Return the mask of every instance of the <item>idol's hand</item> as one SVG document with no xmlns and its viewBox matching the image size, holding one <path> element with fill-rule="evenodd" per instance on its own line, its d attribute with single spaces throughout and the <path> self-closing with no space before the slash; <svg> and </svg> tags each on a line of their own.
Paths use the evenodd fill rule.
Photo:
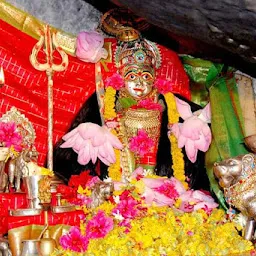
<svg viewBox="0 0 256 256">
<path fill-rule="evenodd" d="M 111 133 L 107 127 L 102 127 L 96 124 L 87 122 L 89 123 L 83 123 L 62 137 L 65 142 L 61 146 L 61 148 L 72 148 L 78 155 L 78 163 L 83 165 L 87 164 L 91 160 L 94 164 L 96 161 L 98 157 L 104 164 L 109 165 L 116 162 L 116 158 L 115 157 L 114 148 L 118 149 L 122 149 L 123 147 L 122 143 L 118 139 L 118 138 Z"/>
</svg>

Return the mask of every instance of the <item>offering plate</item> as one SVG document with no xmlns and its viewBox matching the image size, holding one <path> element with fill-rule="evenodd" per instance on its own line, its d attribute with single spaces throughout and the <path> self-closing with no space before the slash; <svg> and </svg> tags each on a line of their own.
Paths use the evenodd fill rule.
<svg viewBox="0 0 256 256">
<path fill-rule="evenodd" d="M 62 213 L 74 211 L 76 210 L 76 207 L 73 205 L 62 205 L 60 206 L 51 206 L 51 211 L 54 213 Z"/>
<path fill-rule="evenodd" d="M 42 209 L 31 209 L 33 208 L 29 209 L 30 208 L 26 209 L 22 209 L 10 210 L 9 212 L 10 216 L 31 216 L 40 215 L 42 213 Z"/>
</svg>

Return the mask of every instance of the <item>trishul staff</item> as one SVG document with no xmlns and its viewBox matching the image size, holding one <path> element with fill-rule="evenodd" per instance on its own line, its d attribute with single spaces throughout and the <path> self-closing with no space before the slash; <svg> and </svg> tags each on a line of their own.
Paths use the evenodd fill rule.
<svg viewBox="0 0 256 256">
<path fill-rule="evenodd" d="M 68 56 L 57 43 L 56 38 L 56 34 L 50 31 L 49 25 L 44 26 L 44 32 L 41 32 L 41 36 L 39 40 L 35 45 L 32 50 L 30 57 L 30 62 L 34 68 L 40 71 L 45 71 L 48 79 L 48 144 L 47 167 L 48 169 L 53 170 L 53 79 L 52 79 L 54 71 L 58 71 L 59 72 L 63 71 L 67 68 L 68 64 Z M 39 51 L 44 47 L 44 51 L 46 56 L 46 60 L 44 64 L 38 61 L 38 55 Z M 54 60 L 53 55 L 54 51 L 56 51 L 60 54 L 61 58 L 61 64 L 54 64 Z"/>
</svg>

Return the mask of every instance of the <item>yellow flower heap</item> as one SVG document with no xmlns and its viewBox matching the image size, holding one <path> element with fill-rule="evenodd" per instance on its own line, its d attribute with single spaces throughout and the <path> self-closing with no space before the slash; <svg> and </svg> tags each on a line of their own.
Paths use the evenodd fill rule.
<svg viewBox="0 0 256 256">
<path fill-rule="evenodd" d="M 203 210 L 190 213 L 183 213 L 176 211 L 169 207 L 149 207 L 146 216 L 134 219 L 131 223 L 131 227 L 129 232 L 125 232 L 126 227 L 120 227 L 117 220 L 114 225 L 114 229 L 104 238 L 90 240 L 90 242 L 86 252 L 82 253 L 71 252 L 60 249 L 55 252 L 52 256 L 66 256 L 70 255 L 75 256 L 98 256 L 107 255 L 111 256 L 122 255 L 160 256 L 158 255 L 175 256 L 202 256 L 211 255 L 215 256 L 250 255 L 250 251 L 254 248 L 251 242 L 243 239 L 238 233 L 233 223 L 226 221 L 224 210 L 215 209 L 209 217 Z M 104 210 L 109 216 L 114 206 L 110 203 L 106 202 L 93 211 Z M 80 227 L 81 231 L 85 231 L 85 227 Z M 86 218 L 90 218 L 89 214 Z"/>
</svg>

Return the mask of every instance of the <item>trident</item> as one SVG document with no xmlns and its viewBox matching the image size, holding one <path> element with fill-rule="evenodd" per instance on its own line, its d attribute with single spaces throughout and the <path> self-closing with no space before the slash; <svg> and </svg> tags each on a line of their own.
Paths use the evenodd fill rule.
<svg viewBox="0 0 256 256">
<path fill-rule="evenodd" d="M 60 72 L 65 70 L 68 65 L 68 56 L 57 43 L 56 38 L 56 34 L 52 32 L 52 35 L 48 24 L 44 27 L 44 31 L 45 32 L 41 31 L 41 35 L 39 41 L 35 45 L 32 50 L 30 57 L 30 62 L 34 68 L 40 71 L 45 71 L 48 79 L 48 143 L 47 166 L 48 169 L 53 170 L 53 79 L 52 79 L 54 71 Z M 38 61 L 38 53 L 44 46 L 44 51 L 46 55 L 46 62 L 42 63 Z M 60 55 L 62 60 L 60 64 L 54 64 L 53 55 L 55 49 Z"/>
</svg>

